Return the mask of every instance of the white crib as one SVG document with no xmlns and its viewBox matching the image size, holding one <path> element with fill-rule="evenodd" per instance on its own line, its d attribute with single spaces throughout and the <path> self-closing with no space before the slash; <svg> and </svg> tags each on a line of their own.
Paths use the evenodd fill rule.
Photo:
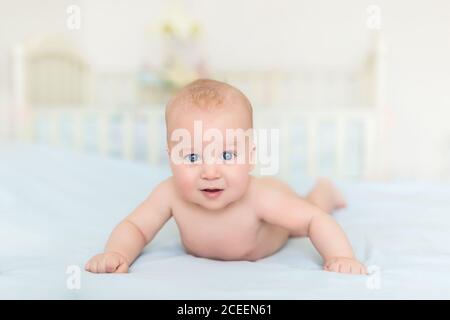
<svg viewBox="0 0 450 320">
<path fill-rule="evenodd" d="M 312 70 L 305 72 L 272 70 L 261 72 L 249 71 L 215 73 L 214 78 L 227 81 L 243 90 L 250 98 L 254 106 L 255 128 L 280 128 L 280 176 L 288 176 L 294 171 L 299 170 L 310 176 L 327 175 L 343 178 L 387 179 L 386 152 L 384 146 L 386 111 L 384 96 L 385 72 L 384 46 L 379 34 L 374 39 L 373 49 L 366 58 L 366 62 L 353 73 L 354 78 L 346 87 L 339 81 L 339 73 L 334 73 L 334 83 L 338 83 L 329 91 L 323 89 L 333 81 L 323 80 Z M 135 101 L 135 106 L 125 104 L 126 107 L 104 106 L 94 99 L 93 91 L 101 86 L 106 78 L 93 74 L 88 65 L 76 51 L 64 49 L 54 44 L 31 48 L 23 47 L 15 50 L 13 70 L 16 90 L 16 112 L 10 113 L 17 115 L 13 133 L 9 135 L 19 139 L 58 146 L 75 148 L 81 151 L 121 157 L 131 160 L 147 161 L 152 164 L 161 163 L 166 159 L 165 146 L 165 135 L 162 103 L 156 106 L 144 106 Z M 130 75 L 115 83 L 117 90 L 124 87 L 131 91 L 140 90 L 134 78 Z M 303 93 L 318 90 L 327 91 L 331 96 L 318 102 L 312 94 L 307 99 Z M 353 91 L 361 93 L 356 99 L 348 100 L 338 98 L 341 91 Z M 342 73 L 342 78 L 348 78 L 348 73 Z M 95 79 L 100 79 L 101 83 L 95 83 Z M 307 81 L 313 77 L 315 81 Z"/>
</svg>

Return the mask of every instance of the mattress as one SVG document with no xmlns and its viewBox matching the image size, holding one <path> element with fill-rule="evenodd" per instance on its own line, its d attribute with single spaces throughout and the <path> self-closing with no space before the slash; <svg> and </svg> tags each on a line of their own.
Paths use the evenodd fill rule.
<svg viewBox="0 0 450 320">
<path fill-rule="evenodd" d="M 132 265 L 128 274 L 91 274 L 83 270 L 84 263 L 93 255 L 101 252 L 110 233 L 116 224 L 144 199 L 158 182 L 170 175 L 168 168 L 104 157 L 94 154 L 83 154 L 68 150 L 28 144 L 0 144 L 0 299 L 420 299 L 450 299 L 450 183 L 414 181 L 364 182 L 358 181 L 337 181 L 349 201 L 349 207 L 335 213 L 334 217 L 346 232 L 359 259 L 369 267 L 371 275 L 347 275 L 323 271 L 321 258 L 307 238 L 291 238 L 283 249 L 271 256 L 255 262 L 237 261 L 219 261 L 194 257 L 186 253 L 181 244 L 176 225 L 172 218 L 163 228 Z M 301 194 L 305 194 L 314 182 L 293 173 L 288 183 Z"/>
</svg>

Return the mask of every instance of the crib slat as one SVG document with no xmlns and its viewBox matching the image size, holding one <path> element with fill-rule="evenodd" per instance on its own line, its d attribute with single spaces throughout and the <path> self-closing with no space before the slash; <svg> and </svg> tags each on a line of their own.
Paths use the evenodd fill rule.
<svg viewBox="0 0 450 320">
<path fill-rule="evenodd" d="M 8 129 L 7 116 L 7 112 L 6 108 L 3 108 L 3 105 L 1 100 L 0 100 L 0 141 L 7 138 L 8 136 Z M 1 99 L 1 97 L 0 95 L 0 99 Z"/>
<path fill-rule="evenodd" d="M 153 112 L 149 112 L 147 115 L 147 127 L 148 143 L 147 147 L 148 153 L 147 157 L 150 164 L 157 164 L 159 159 L 159 152 L 160 146 L 159 142 L 160 142 L 159 132 L 158 127 L 159 129 L 157 113 Z"/>
<path fill-rule="evenodd" d="M 74 121 L 73 132 L 73 142 L 76 150 L 81 151 L 83 150 L 84 146 L 84 140 L 85 142 L 84 135 L 84 113 L 80 113 L 76 112 L 73 116 Z"/>
<path fill-rule="evenodd" d="M 368 116 L 364 118 L 364 135 L 365 135 L 363 158 L 364 156 L 363 163 L 363 178 L 369 178 L 367 179 L 375 178 L 376 174 L 377 174 L 374 170 L 374 160 L 375 155 L 374 148 L 376 147 L 374 138 L 375 132 L 374 123 L 374 119 Z"/>
<path fill-rule="evenodd" d="M 108 136 L 109 128 L 110 114 L 105 111 L 103 111 L 99 113 L 98 118 L 98 146 L 100 154 L 105 156 L 108 154 L 109 150 L 109 143 Z"/>
<path fill-rule="evenodd" d="M 336 173 L 337 177 L 341 178 L 345 175 L 344 171 L 345 151 L 346 124 L 345 118 L 341 116 L 337 118 L 336 125 L 336 150 L 335 148 L 336 154 Z"/>
<path fill-rule="evenodd" d="M 318 120 L 315 116 L 310 116 L 307 120 L 307 151 L 307 174 L 311 176 L 316 175 L 317 171 L 317 134 Z"/>
<path fill-rule="evenodd" d="M 61 118 L 59 112 L 55 111 L 55 112 L 48 113 L 49 127 L 49 141 L 51 145 L 56 146 L 59 144 L 59 139 L 60 137 L 58 128 L 59 129 L 60 128 L 59 119 Z"/>
<path fill-rule="evenodd" d="M 291 145 L 290 132 L 291 134 L 291 125 L 292 125 L 290 120 L 287 116 L 283 116 L 281 120 L 280 131 L 281 152 L 280 156 L 281 168 L 281 176 L 287 178 L 291 172 L 291 169 L 296 169 L 291 167 L 291 161 L 292 155 L 291 148 L 296 147 Z M 271 144 L 278 143 L 275 141 L 270 141 Z M 279 156 L 277 155 L 271 155 L 274 156 Z"/>
<path fill-rule="evenodd" d="M 122 129 L 123 135 L 123 157 L 128 160 L 132 160 L 133 159 L 134 151 L 134 121 L 132 115 L 128 113 L 125 113 L 123 117 L 123 125 Z"/>
<path fill-rule="evenodd" d="M 35 140 L 35 129 L 36 117 L 35 112 L 31 111 L 30 111 L 25 123 L 24 136 L 25 141 L 32 142 L 36 141 Z"/>
<path fill-rule="evenodd" d="M 296 142 L 290 134 L 298 119 L 305 119 L 307 139 L 306 149 L 301 152 L 306 152 L 306 174 L 313 177 L 319 173 L 319 147 L 318 142 L 319 134 L 318 130 L 321 119 L 331 119 L 335 127 L 335 135 L 333 144 L 335 160 L 335 174 L 341 178 L 347 178 L 351 172 L 346 172 L 346 135 L 348 131 L 347 126 L 355 119 L 363 124 L 363 139 L 362 164 L 362 172 L 357 172 L 360 177 L 372 179 L 379 173 L 380 157 L 375 140 L 378 134 L 379 125 L 373 112 L 363 112 L 349 109 L 341 112 L 317 110 L 312 111 L 306 110 L 292 110 L 281 113 L 274 112 L 274 110 L 260 109 L 255 115 L 255 128 L 270 129 L 264 126 L 266 118 L 268 123 L 278 122 L 280 131 L 279 162 L 280 176 L 286 177 L 299 167 L 294 161 L 292 150 L 296 147 Z M 160 129 L 162 119 L 160 110 L 151 110 L 144 113 L 147 135 L 146 144 L 147 161 L 152 164 L 158 164 L 162 152 L 161 143 L 164 143 L 164 131 Z M 133 113 L 127 111 L 122 113 L 121 131 L 123 139 L 123 144 L 120 151 L 122 156 L 126 159 L 134 159 L 136 145 L 135 140 L 135 122 Z M 98 112 L 95 119 L 98 125 L 96 132 L 97 146 L 101 154 L 106 155 L 111 151 L 111 141 L 108 133 L 112 122 L 111 111 L 103 110 Z M 94 111 L 90 110 L 72 110 L 63 112 L 69 112 L 67 116 L 74 121 L 72 128 L 73 140 L 76 149 L 83 151 L 87 140 L 85 134 L 86 117 Z M 50 121 L 50 143 L 55 144 L 60 144 L 61 131 L 59 133 L 61 110 L 33 110 L 33 115 Z M 30 117 L 29 125 L 25 128 L 32 134 L 32 128 L 36 120 Z M 258 161 L 255 169 L 261 168 Z M 271 139 L 271 135 L 266 138 Z M 276 141 L 267 141 L 273 143 Z"/>
</svg>

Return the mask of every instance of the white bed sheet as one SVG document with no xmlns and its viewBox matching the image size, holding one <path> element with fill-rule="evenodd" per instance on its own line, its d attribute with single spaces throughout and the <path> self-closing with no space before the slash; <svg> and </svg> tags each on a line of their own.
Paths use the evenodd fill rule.
<svg viewBox="0 0 450 320">
<path fill-rule="evenodd" d="M 225 262 L 193 257 L 184 252 L 173 219 L 166 225 L 132 266 L 129 274 L 91 274 L 84 271 L 83 267 L 88 258 L 101 251 L 112 228 L 149 193 L 156 184 L 169 175 L 167 168 L 152 167 L 142 164 L 38 146 L 19 144 L 2 144 L 0 148 L 0 298 L 5 299 L 280 299 L 343 299 L 450 298 L 450 184 L 398 181 L 389 183 L 337 182 L 349 199 L 350 206 L 334 215 L 350 238 L 359 259 L 378 270 L 371 276 L 352 276 L 322 271 L 321 258 L 307 239 L 291 239 L 283 249 L 274 255 L 256 262 Z M 80 289 L 68 289 L 66 269 L 71 265 L 77 265 L 81 268 Z M 305 193 L 312 183 L 293 175 L 289 182 L 299 193 Z"/>
</svg>

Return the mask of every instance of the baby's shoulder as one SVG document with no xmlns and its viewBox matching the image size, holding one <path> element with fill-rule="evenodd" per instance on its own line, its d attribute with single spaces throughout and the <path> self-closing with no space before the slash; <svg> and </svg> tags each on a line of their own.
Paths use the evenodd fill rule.
<svg viewBox="0 0 450 320">
<path fill-rule="evenodd" d="M 166 199 L 170 198 L 170 197 L 173 193 L 174 190 L 173 179 L 174 178 L 170 177 L 166 179 L 165 179 L 155 186 L 151 193 L 151 195 L 157 196 L 159 197 L 163 197 Z"/>
<path fill-rule="evenodd" d="M 290 186 L 286 183 L 280 180 L 273 177 L 252 177 L 253 184 L 255 188 L 256 191 L 263 192 L 277 192 L 281 190 L 281 191 L 292 192 L 292 190 Z"/>
<path fill-rule="evenodd" d="M 286 183 L 278 179 L 271 177 L 252 177 L 252 193 L 255 197 L 259 203 L 263 204 L 267 202 L 274 203 L 281 201 L 287 197 L 295 195 L 295 191 Z"/>
</svg>

